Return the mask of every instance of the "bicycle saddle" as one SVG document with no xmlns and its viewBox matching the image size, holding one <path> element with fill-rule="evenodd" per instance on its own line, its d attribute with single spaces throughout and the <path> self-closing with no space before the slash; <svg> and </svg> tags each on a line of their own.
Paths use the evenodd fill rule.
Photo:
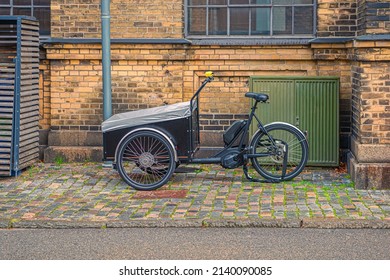
<svg viewBox="0 0 390 280">
<path fill-rule="evenodd" d="M 258 102 L 266 102 L 269 98 L 269 96 L 268 95 L 263 93 L 247 92 L 245 95 L 245 97 L 252 98 L 256 100 Z"/>
</svg>

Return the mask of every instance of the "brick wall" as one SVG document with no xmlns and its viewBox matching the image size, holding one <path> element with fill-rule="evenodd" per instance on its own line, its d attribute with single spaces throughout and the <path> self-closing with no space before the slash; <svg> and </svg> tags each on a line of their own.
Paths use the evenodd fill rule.
<svg viewBox="0 0 390 280">
<path fill-rule="evenodd" d="M 40 86 L 39 91 L 39 112 L 40 118 L 39 125 L 41 129 L 50 129 L 50 113 L 51 115 L 50 108 L 50 102 L 51 98 L 50 93 L 50 67 L 49 62 L 46 58 L 46 53 L 43 48 L 40 51 L 40 62 L 39 71 L 40 69 L 39 82 Z"/>
<path fill-rule="evenodd" d="M 185 84 L 184 91 L 185 98 L 189 99 L 193 92 L 198 87 L 204 70 L 211 69 L 216 73 L 216 77 L 215 81 L 206 87 L 202 93 L 200 101 L 201 113 L 201 129 L 205 131 L 222 131 L 233 121 L 239 119 L 243 119 L 250 109 L 250 101 L 243 96 L 249 89 L 249 77 L 254 75 L 259 76 L 306 76 L 331 75 L 331 71 L 326 72 L 319 69 L 320 67 L 313 59 L 313 52 L 308 46 L 202 46 L 192 46 L 187 57 L 187 62 L 190 66 L 186 72 L 189 75 Z"/>
<path fill-rule="evenodd" d="M 367 34 L 388 34 L 390 30 L 390 0 L 366 0 L 366 8 L 365 13 L 366 23 L 365 25 Z"/>
<path fill-rule="evenodd" d="M 47 58 L 50 62 L 51 74 L 50 78 L 51 88 L 51 129 L 89 130 L 99 130 L 102 119 L 102 85 L 101 46 L 93 44 L 61 44 L 47 46 Z M 183 100 L 182 91 L 183 78 L 181 65 L 184 58 L 184 47 L 177 48 L 172 45 L 112 45 L 112 90 L 114 113 L 179 102 Z"/>
<path fill-rule="evenodd" d="M 385 34 L 389 33 L 390 27 L 390 0 L 357 0 L 358 7 L 358 35 L 373 34 Z"/>
<path fill-rule="evenodd" d="M 356 45 L 358 47 L 354 53 L 356 61 L 353 66 L 353 87 L 352 102 L 353 122 L 353 136 L 362 144 L 390 144 L 390 47 L 390 43 L 380 42 L 362 42 Z M 369 47 L 373 48 L 376 47 L 375 50 L 368 50 Z M 389 46 L 385 47 L 386 43 Z"/>
<path fill-rule="evenodd" d="M 357 0 L 357 36 L 364 35 L 366 31 L 365 19 L 366 5 L 366 0 Z"/>
<path fill-rule="evenodd" d="M 326 45 L 315 53 L 307 46 L 268 46 L 244 47 L 192 46 L 188 49 L 182 46 L 115 45 L 112 51 L 112 76 L 114 113 L 188 100 L 200 82 L 203 71 L 210 69 L 217 71 L 220 76 L 210 87 L 206 88 L 201 99 L 203 114 L 213 114 L 218 121 L 227 115 L 232 116 L 249 110 L 248 102 L 242 95 L 248 88 L 248 79 L 250 75 L 341 75 L 341 107 L 344 114 L 344 132 L 348 133 L 350 88 L 350 68 L 344 57 L 340 57 L 336 52 L 344 52 Z M 50 123 L 54 129 L 99 129 L 102 108 L 101 101 L 101 55 L 99 45 L 58 45 L 48 47 L 48 56 L 51 63 L 50 73 L 45 74 L 46 79 L 50 76 L 51 104 L 46 100 L 44 106 L 51 106 L 51 116 L 46 112 L 41 124 L 46 126 Z M 111 38 L 182 38 L 184 33 L 183 0 L 154 1 L 150 0 L 111 0 Z M 52 0 L 52 37 L 69 38 L 100 38 L 100 0 Z M 318 0 L 318 35 L 322 37 L 333 36 L 354 36 L 356 32 L 357 5 L 355 0 Z M 216 128 L 209 122 L 209 126 L 205 125 L 204 129 Z"/>
<path fill-rule="evenodd" d="M 351 154 L 348 161 L 349 171 L 353 180 L 358 188 L 389 189 L 390 161 L 390 63 L 390 41 L 386 40 L 368 41 L 363 41 L 355 40 L 354 46 L 351 50 L 352 70 L 353 75 L 352 94 L 352 109 L 353 117 L 352 121 Z"/>
<path fill-rule="evenodd" d="M 189 100 L 204 78 L 203 74 L 207 69 L 216 72 L 216 78 L 202 93 L 200 100 L 202 114 L 214 115 L 214 119 L 232 119 L 232 115 L 245 114 L 249 111 L 249 100 L 243 96 L 248 89 L 248 78 L 253 75 L 298 75 L 302 76 L 329 75 L 332 69 L 318 65 L 312 60 L 312 51 L 306 46 L 275 47 L 267 46 L 245 47 L 198 46 L 176 45 L 112 44 L 112 89 L 114 113 L 170 104 Z M 100 45 L 86 44 L 47 44 L 47 58 L 50 62 L 51 118 L 52 129 L 67 129 L 98 130 L 101 122 L 102 109 L 101 53 Z M 214 122 L 209 122 L 205 129 L 217 130 Z"/>
<path fill-rule="evenodd" d="M 346 37 L 355 36 L 357 28 L 356 25 L 357 13 L 356 6 L 356 0 L 318 0 L 317 23 L 317 37 L 332 37 L 337 36 Z"/>
<path fill-rule="evenodd" d="M 183 33 L 183 13 L 184 9 L 182 0 L 111 0 L 111 32 L 112 38 L 181 38 Z M 100 0 L 51 0 L 51 36 L 61 38 L 101 38 Z"/>
</svg>

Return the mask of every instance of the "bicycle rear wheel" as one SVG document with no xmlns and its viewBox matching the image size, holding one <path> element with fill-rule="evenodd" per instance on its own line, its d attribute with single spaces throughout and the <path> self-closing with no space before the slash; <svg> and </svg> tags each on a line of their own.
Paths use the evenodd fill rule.
<svg viewBox="0 0 390 280">
<path fill-rule="evenodd" d="M 268 133 L 268 135 L 260 130 L 255 133 L 250 144 L 250 154 L 269 154 L 268 156 L 251 158 L 252 165 L 258 173 L 266 179 L 279 181 L 280 180 L 290 180 L 299 175 L 307 163 L 308 155 L 308 144 L 306 138 L 300 130 L 290 124 L 284 123 L 275 123 L 264 126 Z M 286 165 L 286 170 L 282 170 L 285 163 Z M 271 142 L 270 136 L 275 144 L 275 145 Z"/>
</svg>

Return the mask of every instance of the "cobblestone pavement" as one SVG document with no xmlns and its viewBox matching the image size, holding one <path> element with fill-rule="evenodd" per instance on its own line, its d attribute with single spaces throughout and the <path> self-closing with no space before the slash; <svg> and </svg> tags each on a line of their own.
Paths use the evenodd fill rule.
<svg viewBox="0 0 390 280">
<path fill-rule="evenodd" d="M 274 184 L 249 182 L 244 178 L 242 169 L 227 170 L 217 165 L 188 165 L 180 167 L 166 186 L 151 192 L 136 191 L 125 184 L 116 171 L 109 168 L 103 168 L 100 163 L 86 163 L 82 164 L 40 164 L 26 171 L 18 178 L 0 178 L 0 228 L 69 227 L 129 227 L 146 226 L 150 227 L 165 226 L 267 226 L 294 227 L 367 227 L 390 228 L 390 190 L 356 190 L 347 174 L 333 169 L 307 169 L 298 177 L 291 181 Z"/>
</svg>

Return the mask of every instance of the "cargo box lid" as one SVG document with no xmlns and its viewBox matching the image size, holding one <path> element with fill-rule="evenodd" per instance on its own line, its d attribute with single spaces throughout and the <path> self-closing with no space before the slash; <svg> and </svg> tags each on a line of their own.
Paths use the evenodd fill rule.
<svg viewBox="0 0 390 280">
<path fill-rule="evenodd" d="M 102 129 L 103 133 L 106 132 L 120 129 L 143 125 L 152 124 L 156 122 L 167 121 L 189 117 L 191 115 L 190 108 L 190 101 L 186 101 L 188 102 L 183 102 L 174 104 L 157 107 L 122 113 L 116 114 L 111 117 L 102 123 Z"/>
</svg>

